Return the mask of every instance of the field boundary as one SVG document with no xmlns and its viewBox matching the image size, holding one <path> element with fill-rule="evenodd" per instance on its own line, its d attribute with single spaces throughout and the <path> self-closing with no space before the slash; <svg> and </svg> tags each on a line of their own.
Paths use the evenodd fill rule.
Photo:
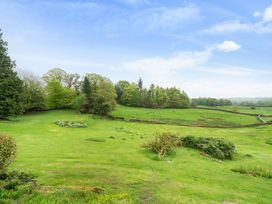
<svg viewBox="0 0 272 204">
<path fill-rule="evenodd" d="M 248 128 L 255 127 L 272 125 L 272 122 L 261 123 L 257 123 L 244 125 L 226 126 L 214 126 L 196 125 L 188 125 L 179 123 L 171 122 L 172 123 L 166 122 L 150 120 L 134 119 L 128 119 L 123 117 L 119 117 L 110 115 L 108 116 L 103 117 L 110 120 L 122 121 L 127 122 L 142 123 L 149 124 L 166 125 L 173 125 L 178 126 L 193 127 L 210 128 Z"/>
<path fill-rule="evenodd" d="M 194 109 L 198 109 L 209 110 L 220 111 L 230 113 L 243 115 L 252 116 L 259 117 L 257 116 L 266 117 L 272 117 L 272 115 L 257 114 L 251 113 L 246 113 L 233 111 L 224 109 L 216 108 L 210 108 L 198 107 L 194 107 Z"/>
</svg>

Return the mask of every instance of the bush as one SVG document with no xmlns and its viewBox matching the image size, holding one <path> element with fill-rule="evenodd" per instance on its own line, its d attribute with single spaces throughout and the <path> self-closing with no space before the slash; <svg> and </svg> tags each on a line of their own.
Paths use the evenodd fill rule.
<svg viewBox="0 0 272 204">
<path fill-rule="evenodd" d="M 223 160 L 228 159 L 232 160 L 235 149 L 235 148 L 234 144 L 223 139 L 221 139 L 209 137 L 204 138 L 200 137 L 187 136 L 182 138 L 182 144 L 183 146 L 201 150 L 207 154 L 217 159 Z"/>
<path fill-rule="evenodd" d="M 14 139 L 8 136 L 0 134 L 0 172 L 1 172 L 5 171 L 8 166 L 12 163 L 16 156 L 16 143 Z"/>
<path fill-rule="evenodd" d="M 35 178 L 36 178 L 34 175 L 25 173 L 23 172 L 14 171 L 10 172 L 0 173 L 0 203 L 8 203 L 10 202 L 5 202 L 3 201 L 8 201 L 10 199 L 14 200 L 19 198 L 26 194 L 31 193 L 37 186 L 37 184 Z"/>
<path fill-rule="evenodd" d="M 163 157 L 170 152 L 176 147 L 181 145 L 181 142 L 179 138 L 176 134 L 170 133 L 163 133 L 156 136 L 155 139 L 143 145 L 144 148 L 149 149 L 157 153 L 158 155 L 158 157 Z"/>
<path fill-rule="evenodd" d="M 88 125 L 86 123 L 74 121 L 61 121 L 59 120 L 55 122 L 55 124 L 61 127 L 76 128 L 87 128 Z"/>
</svg>

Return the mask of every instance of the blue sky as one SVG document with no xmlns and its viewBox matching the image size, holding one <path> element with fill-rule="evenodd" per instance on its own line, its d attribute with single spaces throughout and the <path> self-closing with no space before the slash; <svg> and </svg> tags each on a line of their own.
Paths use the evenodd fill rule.
<svg viewBox="0 0 272 204">
<path fill-rule="evenodd" d="M 0 27 L 9 45 L 9 52 L 12 58 L 16 60 L 18 69 L 28 70 L 40 76 L 49 69 L 55 67 L 62 68 L 69 72 L 77 72 L 82 74 L 95 72 L 106 76 L 115 82 L 122 79 L 136 82 L 140 75 L 147 86 L 153 83 L 165 86 L 177 86 L 184 90 L 192 97 L 204 96 L 215 97 L 265 97 L 272 96 L 272 61 L 271 57 L 272 43 L 272 2 L 263 0 L 254 1 L 244 0 L 231 0 L 227 1 L 219 0 L 202 1 L 160 0 L 21 0 L 0 0 Z"/>
</svg>

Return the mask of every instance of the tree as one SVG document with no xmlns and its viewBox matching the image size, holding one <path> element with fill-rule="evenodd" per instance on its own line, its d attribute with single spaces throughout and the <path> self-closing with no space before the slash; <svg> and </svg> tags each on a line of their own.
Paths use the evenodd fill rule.
<svg viewBox="0 0 272 204">
<path fill-rule="evenodd" d="M 139 93 L 140 97 L 140 101 L 139 105 L 142 106 L 142 102 L 143 88 L 143 82 L 141 76 L 138 81 L 138 85 L 139 91 L 140 95 Z"/>
<path fill-rule="evenodd" d="M 83 112 L 84 113 L 88 112 L 87 111 L 86 109 L 87 99 L 85 95 L 86 94 L 81 94 L 79 95 L 73 100 L 72 104 L 72 108 L 76 110 L 81 113 Z"/>
<path fill-rule="evenodd" d="M 74 99 L 75 99 L 76 95 L 76 94 L 75 90 L 65 87 L 63 87 L 59 81 L 49 81 L 46 88 L 47 92 L 47 100 L 48 106 L 50 109 L 54 109 L 69 108 L 71 107 Z"/>
<path fill-rule="evenodd" d="M 80 75 L 76 74 L 70 74 L 63 70 L 63 69 L 58 68 L 54 68 L 50 70 L 42 77 L 45 82 L 47 83 L 51 81 L 57 81 L 63 86 L 69 88 L 73 88 L 77 91 L 79 91 L 79 83 Z"/>
<path fill-rule="evenodd" d="M 181 92 L 180 89 L 175 88 L 177 87 L 171 87 L 173 88 L 168 88 L 167 91 L 168 100 L 168 104 L 167 106 L 171 108 L 185 108 L 189 107 L 190 103 L 190 101 L 188 97 L 185 93 L 186 92 Z"/>
<path fill-rule="evenodd" d="M 23 88 L 22 97 L 23 105 L 25 112 L 32 111 L 37 111 L 46 109 L 45 92 L 44 88 L 41 82 L 38 78 L 31 74 L 29 74 L 21 77 L 23 81 Z"/>
<path fill-rule="evenodd" d="M 84 101 L 81 97 L 82 103 L 82 105 L 80 109 L 81 109 L 83 113 L 84 112 L 86 113 L 90 112 L 92 102 L 92 98 L 91 85 L 89 80 L 88 77 L 85 76 L 83 81 L 82 84 L 81 92 L 84 94 L 85 98 L 85 103 L 83 103 Z"/>
<path fill-rule="evenodd" d="M 115 86 L 115 88 L 117 96 L 117 102 L 120 104 L 126 105 L 126 103 L 127 102 L 123 101 L 123 95 L 125 91 L 125 90 L 129 85 L 130 87 L 130 83 L 128 81 L 122 80 L 120 82 L 119 80 Z"/>
<path fill-rule="evenodd" d="M 7 42 L 5 42 L 2 38 L 2 34 L 0 30 L 0 118 L 5 119 L 9 117 L 9 116 L 13 116 L 21 114 L 23 112 L 23 108 L 21 100 L 21 96 L 23 85 L 22 87 L 22 82 L 17 75 L 17 74 L 14 70 L 16 66 L 14 61 L 12 61 L 10 57 L 8 55 Z"/>
<path fill-rule="evenodd" d="M 116 105 L 116 94 L 115 89 L 112 82 L 107 78 L 97 74 L 87 74 L 86 76 L 88 79 L 90 83 L 91 88 L 91 92 L 92 104 L 90 104 L 92 112 L 100 115 L 106 115 L 111 111 L 113 110 Z"/>
<path fill-rule="evenodd" d="M 121 101 L 125 103 L 126 105 L 131 106 L 140 106 L 140 92 L 138 87 L 137 84 L 133 83 L 130 84 L 124 88 L 124 92 L 121 98 Z"/>
</svg>

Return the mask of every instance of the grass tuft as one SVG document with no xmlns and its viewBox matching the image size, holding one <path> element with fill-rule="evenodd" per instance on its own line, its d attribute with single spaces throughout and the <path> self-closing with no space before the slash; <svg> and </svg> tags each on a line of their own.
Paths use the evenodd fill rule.
<svg viewBox="0 0 272 204">
<path fill-rule="evenodd" d="M 261 167 L 249 167 L 239 166 L 241 167 L 231 169 L 233 172 L 249 175 L 256 177 L 261 177 L 269 179 L 272 179 L 272 170 L 270 169 L 265 169 Z"/>
</svg>

